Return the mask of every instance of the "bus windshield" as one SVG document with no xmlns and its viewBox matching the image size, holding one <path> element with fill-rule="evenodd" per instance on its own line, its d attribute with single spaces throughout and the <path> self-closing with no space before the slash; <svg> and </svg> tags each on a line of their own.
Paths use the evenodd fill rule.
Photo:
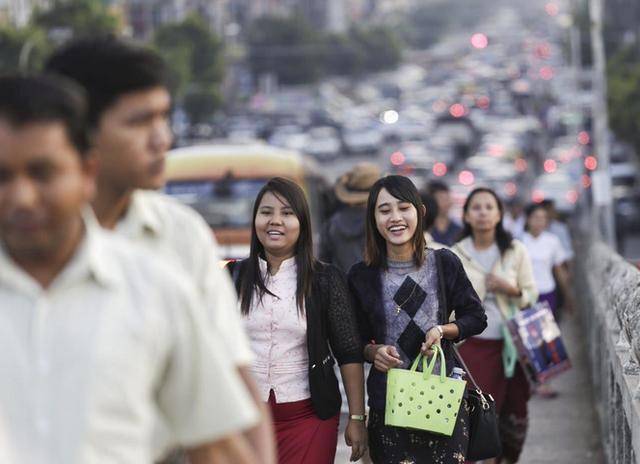
<svg viewBox="0 0 640 464">
<path fill-rule="evenodd" d="M 214 229 L 234 228 L 250 228 L 254 201 L 259 191 L 266 184 L 266 179 L 245 179 L 223 178 L 214 180 L 176 181 L 167 183 L 165 190 L 167 194 L 190 206 L 200 213 L 205 220 Z"/>
</svg>

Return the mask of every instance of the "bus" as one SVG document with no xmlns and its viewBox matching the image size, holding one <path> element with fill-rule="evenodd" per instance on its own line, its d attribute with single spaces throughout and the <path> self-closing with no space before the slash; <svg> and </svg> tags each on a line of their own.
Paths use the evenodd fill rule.
<svg viewBox="0 0 640 464">
<path fill-rule="evenodd" d="M 221 141 L 206 145 L 199 145 L 175 149 L 169 152 L 167 159 L 167 180 L 165 192 L 198 211 L 211 228 L 220 246 L 221 257 L 225 260 L 240 259 L 248 256 L 249 252 L 253 204 L 258 192 L 270 178 L 277 176 L 289 178 L 302 187 L 310 204 L 314 237 L 316 244 L 325 207 L 323 200 L 326 184 L 314 160 L 296 151 L 274 147 L 258 141 L 241 143 Z"/>
</svg>

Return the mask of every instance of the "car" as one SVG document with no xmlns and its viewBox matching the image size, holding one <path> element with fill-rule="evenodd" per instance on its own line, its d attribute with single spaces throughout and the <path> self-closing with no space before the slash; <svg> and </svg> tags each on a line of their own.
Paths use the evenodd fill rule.
<svg viewBox="0 0 640 464">
<path fill-rule="evenodd" d="M 308 136 L 301 127 L 294 125 L 286 125 L 275 128 L 269 140 L 269 144 L 276 146 L 293 150 L 302 150 L 308 144 Z"/>
<path fill-rule="evenodd" d="M 339 137 L 339 133 L 335 128 L 328 126 L 323 126 L 319 127 L 315 127 L 307 132 L 308 139 L 307 143 L 303 149 L 306 153 L 314 157 L 319 160 L 327 160 L 334 159 L 339 156 L 341 148 L 341 142 Z"/>
<path fill-rule="evenodd" d="M 343 142 L 348 153 L 353 154 L 374 154 L 378 152 L 382 145 L 383 141 L 383 137 L 380 131 L 371 127 L 345 127 L 343 134 Z"/>
</svg>

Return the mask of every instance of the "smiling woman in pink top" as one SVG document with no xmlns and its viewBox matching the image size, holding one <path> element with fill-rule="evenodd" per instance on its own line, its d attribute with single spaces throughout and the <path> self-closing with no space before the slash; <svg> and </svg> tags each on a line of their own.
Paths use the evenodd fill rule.
<svg viewBox="0 0 640 464">
<path fill-rule="evenodd" d="M 352 447 L 352 460 L 358 460 L 365 452 L 367 445 L 364 410 L 364 385 L 362 347 L 354 313 L 351 307 L 344 275 L 336 267 L 314 260 L 309 209 L 302 189 L 290 180 L 274 177 L 260 190 L 254 205 L 250 257 L 242 261 L 230 263 L 229 267 L 240 296 L 240 307 L 256 358 L 252 368 L 262 399 L 270 404 L 277 435 L 279 464 L 332 464 L 335 457 L 341 401 L 337 378 L 334 373 L 334 355 L 338 362 L 348 400 L 350 416 L 345 435 L 346 444 Z"/>
</svg>

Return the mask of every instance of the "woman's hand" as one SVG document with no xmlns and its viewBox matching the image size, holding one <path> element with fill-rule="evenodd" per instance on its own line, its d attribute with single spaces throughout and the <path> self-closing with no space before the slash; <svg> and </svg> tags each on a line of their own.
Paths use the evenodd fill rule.
<svg viewBox="0 0 640 464">
<path fill-rule="evenodd" d="M 402 364 L 402 361 L 400 355 L 397 350 L 394 346 L 386 345 L 382 345 L 377 348 L 375 353 L 374 362 L 374 367 L 380 371 L 386 373 L 389 369 L 397 367 Z"/>
<path fill-rule="evenodd" d="M 516 297 L 521 295 L 520 290 L 515 287 L 505 280 L 491 273 L 486 276 L 485 284 L 488 291 L 494 293 L 501 293 L 511 297 Z"/>
<path fill-rule="evenodd" d="M 442 329 L 437 328 L 440 326 L 434 326 L 429 330 L 425 336 L 425 341 L 421 347 L 421 353 L 426 356 L 430 356 L 434 354 L 434 351 L 431 346 L 435 344 L 440 345 L 442 337 Z"/>
<path fill-rule="evenodd" d="M 347 445 L 351 447 L 351 454 L 350 461 L 352 462 L 359 461 L 365 453 L 368 447 L 367 433 L 364 421 L 349 419 L 345 432 L 345 441 Z"/>
</svg>

